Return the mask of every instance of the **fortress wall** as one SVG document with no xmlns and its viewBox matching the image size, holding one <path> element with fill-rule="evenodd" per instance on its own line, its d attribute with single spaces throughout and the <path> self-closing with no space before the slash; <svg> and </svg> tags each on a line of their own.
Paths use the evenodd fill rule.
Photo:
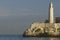
<svg viewBox="0 0 60 40">
<path fill-rule="evenodd" d="M 60 23 L 40 23 L 36 22 L 38 23 L 34 23 L 31 25 L 31 29 L 36 28 L 40 28 L 51 27 L 60 28 Z"/>
<path fill-rule="evenodd" d="M 28 29 L 26 33 L 27 35 L 31 35 L 36 34 L 34 35 L 41 33 L 45 32 L 43 31 L 47 32 L 48 33 L 53 31 L 53 30 L 57 32 L 59 32 L 60 31 L 60 23 L 42 23 L 36 22 L 38 23 L 32 23 L 30 28 Z M 39 31 L 35 32 L 37 29 L 38 29 L 42 29 L 38 32 Z M 59 30 L 57 30 L 58 28 Z M 46 30 L 44 30 L 44 29 L 45 29 Z"/>
<path fill-rule="evenodd" d="M 55 28 L 60 28 L 60 23 L 55 23 Z"/>
<path fill-rule="evenodd" d="M 44 28 L 45 27 L 45 23 L 34 23 L 31 25 L 31 29 L 36 28 Z"/>
</svg>

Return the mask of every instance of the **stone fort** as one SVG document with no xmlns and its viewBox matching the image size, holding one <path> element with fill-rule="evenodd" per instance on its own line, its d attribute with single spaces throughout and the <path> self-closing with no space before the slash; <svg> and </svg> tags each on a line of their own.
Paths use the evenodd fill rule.
<svg viewBox="0 0 60 40">
<path fill-rule="evenodd" d="M 48 14 L 49 18 L 48 16 L 49 23 L 36 22 L 35 22 L 30 25 L 30 28 L 25 31 L 24 34 L 28 36 L 28 35 L 32 36 L 31 35 L 35 36 L 40 34 L 40 33 L 44 34 L 42 33 L 47 33 L 51 35 L 59 35 L 60 33 L 60 23 L 55 23 L 54 20 L 54 10 L 52 2 L 50 2 L 49 5 L 49 16 Z"/>
</svg>

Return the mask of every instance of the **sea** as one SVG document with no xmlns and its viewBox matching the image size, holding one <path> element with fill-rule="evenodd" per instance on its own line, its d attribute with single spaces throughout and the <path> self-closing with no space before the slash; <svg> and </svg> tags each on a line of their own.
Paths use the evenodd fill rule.
<svg viewBox="0 0 60 40">
<path fill-rule="evenodd" d="M 0 40 L 60 40 L 60 37 L 24 37 L 21 35 L 0 35 Z"/>
</svg>

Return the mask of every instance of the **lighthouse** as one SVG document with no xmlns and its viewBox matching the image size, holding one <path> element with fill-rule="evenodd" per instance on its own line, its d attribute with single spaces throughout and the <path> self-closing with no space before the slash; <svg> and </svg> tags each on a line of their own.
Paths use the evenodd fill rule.
<svg viewBox="0 0 60 40">
<path fill-rule="evenodd" d="M 49 20 L 48 18 L 49 22 L 50 23 L 54 23 L 54 10 L 52 2 L 50 2 L 49 5 Z"/>
</svg>

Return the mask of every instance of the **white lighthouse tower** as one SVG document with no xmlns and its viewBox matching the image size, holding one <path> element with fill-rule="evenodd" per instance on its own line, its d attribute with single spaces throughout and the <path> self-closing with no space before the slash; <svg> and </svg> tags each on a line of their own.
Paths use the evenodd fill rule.
<svg viewBox="0 0 60 40">
<path fill-rule="evenodd" d="M 49 23 L 54 23 L 54 14 L 53 5 L 51 1 L 49 4 Z"/>
</svg>

